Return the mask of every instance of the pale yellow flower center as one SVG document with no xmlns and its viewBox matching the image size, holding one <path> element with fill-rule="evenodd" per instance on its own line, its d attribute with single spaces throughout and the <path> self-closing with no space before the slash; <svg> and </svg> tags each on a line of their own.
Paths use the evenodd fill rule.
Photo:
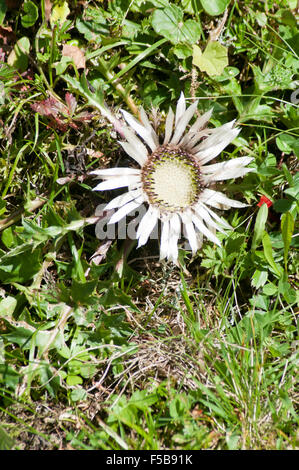
<svg viewBox="0 0 299 470">
<path fill-rule="evenodd" d="M 179 211 L 191 206 L 197 199 L 200 187 L 200 173 L 199 168 L 192 156 L 178 147 L 168 146 L 160 147 L 151 155 L 148 162 L 143 169 L 143 181 L 144 189 L 148 196 L 150 203 L 158 206 L 161 210 L 174 211 Z"/>
</svg>

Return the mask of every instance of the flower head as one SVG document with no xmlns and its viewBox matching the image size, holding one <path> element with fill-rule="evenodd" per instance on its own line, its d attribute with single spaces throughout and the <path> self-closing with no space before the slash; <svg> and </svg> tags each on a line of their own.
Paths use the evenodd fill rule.
<svg viewBox="0 0 299 470">
<path fill-rule="evenodd" d="M 215 182 L 243 176 L 253 170 L 245 167 L 252 161 L 252 157 L 242 157 L 214 164 L 206 165 L 212 160 L 239 134 L 240 129 L 235 127 L 235 120 L 216 128 L 210 129 L 207 125 L 212 113 L 212 109 L 196 119 L 192 126 L 188 126 L 197 109 L 198 100 L 186 108 L 186 101 L 182 92 L 174 113 L 170 107 L 166 118 L 164 140 L 160 141 L 143 108 L 140 109 L 140 122 L 127 112 L 121 111 L 129 127 L 124 127 L 123 132 L 126 140 L 120 143 L 124 150 L 139 164 L 140 168 L 116 168 L 95 170 L 90 172 L 104 180 L 93 189 L 100 191 L 128 187 L 128 191 L 109 202 L 104 210 L 117 209 L 110 219 L 109 224 L 117 222 L 144 203 L 149 206 L 137 229 L 138 248 L 146 243 L 159 220 L 162 224 L 160 251 L 160 259 L 167 259 L 177 264 L 178 256 L 178 242 L 182 233 L 182 227 L 191 247 L 193 254 L 201 247 L 203 236 L 219 246 L 221 241 L 215 236 L 216 230 L 223 232 L 223 228 L 231 228 L 228 223 L 222 220 L 212 208 L 223 209 L 246 207 L 243 203 L 230 199 L 222 193 L 210 188 Z"/>
</svg>

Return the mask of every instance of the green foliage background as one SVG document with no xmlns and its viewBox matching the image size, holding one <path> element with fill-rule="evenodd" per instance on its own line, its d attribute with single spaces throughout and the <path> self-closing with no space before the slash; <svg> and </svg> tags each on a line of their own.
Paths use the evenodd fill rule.
<svg viewBox="0 0 299 470">
<path fill-rule="evenodd" d="M 298 425 L 296 385 L 298 358 L 297 254 L 298 172 L 298 37 L 296 1 L 159 0 L 63 1 L 0 1 L 0 335 L 0 447 L 19 449 L 62 448 L 91 449 L 295 449 L 298 445 Z M 186 97 L 198 97 L 201 114 L 213 107 L 212 125 L 217 126 L 236 118 L 243 130 L 220 159 L 244 155 L 254 156 L 253 173 L 222 188 L 233 197 L 248 202 L 247 210 L 229 212 L 228 219 L 234 229 L 224 239 L 222 248 L 207 243 L 193 260 L 187 251 L 180 250 L 181 269 L 158 263 L 158 242 L 139 250 L 121 239 L 104 245 L 94 235 L 96 205 L 109 201 L 109 195 L 92 193 L 94 182 L 88 175 L 89 170 L 128 162 L 117 141 L 117 132 L 101 113 L 105 101 L 113 114 L 123 107 L 136 114 L 140 104 L 163 126 L 166 111 L 175 104 L 182 90 Z M 272 205 L 258 205 L 263 195 Z"/>
</svg>

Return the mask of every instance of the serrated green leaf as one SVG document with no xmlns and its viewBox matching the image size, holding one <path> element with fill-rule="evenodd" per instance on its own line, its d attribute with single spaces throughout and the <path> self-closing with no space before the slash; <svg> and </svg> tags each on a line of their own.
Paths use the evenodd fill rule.
<svg viewBox="0 0 299 470">
<path fill-rule="evenodd" d="M 26 251 L 15 256 L 9 256 L 9 255 L 1 257 L 0 266 L 0 281 L 7 283 L 8 282 L 18 282 L 20 283 L 25 282 L 33 278 L 36 273 L 38 272 L 41 267 L 41 254 L 40 250 L 29 251 L 29 246 Z M 30 259 L 30 262 L 27 261 Z"/>
<path fill-rule="evenodd" d="M 84 74 L 80 77 L 80 81 L 74 78 L 67 74 L 62 77 L 66 80 L 66 82 L 70 84 L 72 88 L 78 92 L 87 99 L 88 103 L 92 106 L 99 110 L 103 116 L 107 118 L 112 124 L 117 120 L 110 111 L 104 104 L 103 93 L 99 90 L 95 93 L 90 91 L 86 77 Z"/>
<path fill-rule="evenodd" d="M 229 4 L 231 0 L 200 0 L 200 2 L 205 12 L 212 16 L 214 16 L 221 15 L 225 10 Z"/>
<path fill-rule="evenodd" d="M 88 304 L 92 303 L 92 299 L 91 297 L 94 290 L 97 284 L 97 280 L 93 280 L 88 282 L 84 282 L 84 283 L 73 280 L 72 286 L 71 289 L 71 295 L 73 299 L 76 303 L 85 304 L 89 305 Z"/>
<path fill-rule="evenodd" d="M 104 306 L 106 307 L 117 304 L 124 305 L 128 305 L 136 311 L 138 311 L 138 309 L 134 304 L 132 301 L 131 297 L 125 293 L 120 289 L 116 287 L 107 290 L 107 292 L 100 298 L 99 303 Z"/>
<path fill-rule="evenodd" d="M 210 41 L 207 45 L 203 53 L 198 46 L 194 45 L 193 48 L 193 64 L 197 66 L 202 72 L 206 72 L 210 76 L 214 76 L 221 75 L 224 69 L 228 64 L 228 59 L 227 48 L 216 41 Z"/>
<path fill-rule="evenodd" d="M 26 1 L 23 6 L 23 9 L 25 13 L 21 18 L 21 22 L 23 27 L 28 28 L 33 26 L 37 20 L 38 18 L 38 7 L 31 1 Z"/>
</svg>

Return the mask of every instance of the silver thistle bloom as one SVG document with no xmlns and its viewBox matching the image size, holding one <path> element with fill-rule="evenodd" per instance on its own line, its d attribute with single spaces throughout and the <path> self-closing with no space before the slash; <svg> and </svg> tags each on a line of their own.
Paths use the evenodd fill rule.
<svg viewBox="0 0 299 470">
<path fill-rule="evenodd" d="M 253 169 L 245 167 L 254 159 L 250 157 L 241 157 L 214 164 L 206 165 L 220 154 L 224 148 L 234 140 L 240 131 L 233 121 L 212 129 L 206 127 L 212 113 L 212 109 L 196 119 L 193 125 L 187 130 L 187 126 L 196 112 L 198 100 L 186 108 L 186 101 L 183 92 L 178 101 L 175 114 L 170 107 L 166 118 L 164 139 L 161 143 L 143 108 L 140 108 L 140 122 L 127 112 L 121 111 L 129 127 L 121 128 L 126 140 L 120 143 L 125 152 L 140 165 L 140 169 L 132 168 L 116 168 L 95 170 L 90 173 L 104 179 L 93 189 L 99 191 L 128 187 L 128 192 L 116 197 L 109 202 L 104 210 L 117 209 L 110 219 L 109 224 L 116 223 L 144 203 L 149 206 L 138 227 L 136 235 L 139 247 L 147 243 L 149 237 L 160 219 L 161 225 L 160 261 L 165 258 L 177 264 L 178 254 L 178 242 L 182 233 L 182 224 L 193 254 L 201 247 L 203 236 L 217 245 L 221 245 L 215 234 L 217 230 L 224 233 L 223 228 L 231 229 L 230 225 L 219 217 L 211 208 L 224 209 L 245 207 L 246 204 L 230 199 L 222 193 L 210 188 L 215 182 L 243 176 Z"/>
</svg>

